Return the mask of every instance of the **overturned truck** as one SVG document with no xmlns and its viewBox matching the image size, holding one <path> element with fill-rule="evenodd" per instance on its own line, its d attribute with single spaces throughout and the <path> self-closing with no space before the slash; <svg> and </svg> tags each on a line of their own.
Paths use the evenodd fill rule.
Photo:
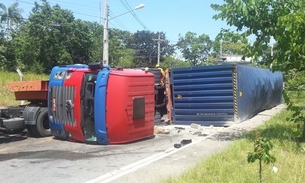
<svg viewBox="0 0 305 183">
<path fill-rule="evenodd" d="M 30 103 L 22 106 L 9 107 L 0 110 L 0 127 L 8 131 L 21 131 L 26 127 L 31 135 L 38 137 L 47 136 L 51 134 L 55 137 L 60 139 L 90 143 L 103 144 L 118 144 L 130 142 L 153 136 L 154 124 L 154 109 L 155 105 L 154 82 L 154 74 L 145 71 L 132 69 L 112 68 L 100 65 L 99 63 L 94 63 L 87 65 L 78 65 L 57 66 L 52 69 L 49 81 L 39 81 L 13 82 L 8 85 L 9 90 L 14 92 L 16 100 L 25 100 Z"/>
<path fill-rule="evenodd" d="M 54 67 L 50 75 L 48 107 L 51 133 L 57 138 L 89 143 L 106 144 L 118 144 L 130 142 L 153 136 L 154 124 L 154 75 L 148 72 L 132 69 L 121 69 L 123 68 L 112 69 L 97 64 L 93 64 L 82 68 L 60 67 Z"/>
</svg>

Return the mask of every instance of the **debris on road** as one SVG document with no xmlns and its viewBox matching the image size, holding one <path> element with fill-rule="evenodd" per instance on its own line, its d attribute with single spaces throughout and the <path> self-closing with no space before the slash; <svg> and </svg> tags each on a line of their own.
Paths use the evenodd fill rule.
<svg viewBox="0 0 305 183">
<path fill-rule="evenodd" d="M 155 126 L 154 129 L 154 134 L 170 134 L 170 131 L 167 129 L 161 127 Z"/>
<path fill-rule="evenodd" d="M 226 128 L 224 127 L 214 127 L 213 125 L 207 126 L 203 126 L 199 124 L 193 123 L 190 125 L 156 125 L 154 129 L 154 134 L 163 134 L 180 135 L 184 134 L 185 135 L 200 136 L 204 136 L 204 137 L 209 135 L 214 134 L 221 129 Z"/>
<path fill-rule="evenodd" d="M 179 148 L 186 145 L 191 143 L 192 141 L 192 139 L 186 139 L 182 140 L 179 144 L 174 144 L 175 149 L 176 148 Z"/>
</svg>

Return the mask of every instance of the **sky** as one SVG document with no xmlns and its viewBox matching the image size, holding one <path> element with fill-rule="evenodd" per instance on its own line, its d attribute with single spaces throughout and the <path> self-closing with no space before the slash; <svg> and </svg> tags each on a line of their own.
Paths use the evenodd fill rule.
<svg viewBox="0 0 305 183">
<path fill-rule="evenodd" d="M 213 40 L 222 28 L 229 28 L 225 22 L 220 20 L 215 20 L 211 17 L 218 13 L 209 6 L 212 4 L 222 4 L 223 0 L 108 0 L 109 12 L 109 28 L 114 28 L 129 31 L 133 33 L 137 31 L 147 30 L 153 32 L 165 32 L 166 38 L 172 45 L 178 42 L 179 34 L 183 37 L 188 31 L 197 33 L 197 35 L 206 34 Z M 84 20 L 97 22 L 103 24 L 104 8 L 104 0 L 47 0 L 52 5 L 59 4 L 61 8 L 71 10 L 74 14 L 75 18 Z M 5 0 L 1 2 L 8 7 L 14 2 L 18 1 L 19 7 L 23 9 L 22 17 L 26 18 L 30 15 L 30 11 L 34 6 L 34 0 Z M 128 11 L 141 4 L 145 4 L 144 8 L 133 11 L 136 15 L 137 19 Z"/>
</svg>

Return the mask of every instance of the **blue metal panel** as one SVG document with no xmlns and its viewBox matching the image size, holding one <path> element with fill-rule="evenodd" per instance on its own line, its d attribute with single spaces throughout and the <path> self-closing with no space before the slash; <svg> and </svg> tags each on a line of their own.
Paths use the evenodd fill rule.
<svg viewBox="0 0 305 183">
<path fill-rule="evenodd" d="M 52 102 L 53 101 L 52 96 L 52 92 L 54 92 L 54 87 L 58 86 L 61 87 L 63 86 L 64 76 L 67 69 L 66 67 L 59 67 L 57 66 L 52 69 L 50 76 L 48 91 L 48 99 L 49 97 L 48 104 L 49 123 L 49 124 L 52 135 L 58 138 L 65 139 L 67 139 L 68 138 L 64 131 L 64 124 L 61 124 L 54 119 L 52 110 L 53 105 Z M 62 75 L 60 78 L 58 75 L 60 72 Z"/>
<path fill-rule="evenodd" d="M 94 115 L 95 121 L 96 133 L 98 144 L 109 144 L 109 141 L 107 133 L 106 120 L 106 97 L 107 87 L 109 75 L 110 70 L 101 70 L 98 74 L 96 82 L 95 92 L 94 107 L 95 112 Z"/>
<path fill-rule="evenodd" d="M 231 65 L 220 65 L 216 66 L 203 66 L 197 67 L 175 68 L 171 70 L 171 78 L 173 101 L 173 112 L 172 110 L 174 124 L 188 124 L 195 123 L 203 125 L 228 126 L 234 122 L 234 108 L 233 85 L 232 72 L 235 66 Z"/>
<path fill-rule="evenodd" d="M 257 68 L 241 65 L 237 65 L 237 105 L 238 111 L 237 120 L 242 121 L 251 117 L 255 115 L 262 110 L 269 109 L 281 103 L 282 103 L 283 78 L 282 72 L 272 72 L 267 69 Z"/>
</svg>

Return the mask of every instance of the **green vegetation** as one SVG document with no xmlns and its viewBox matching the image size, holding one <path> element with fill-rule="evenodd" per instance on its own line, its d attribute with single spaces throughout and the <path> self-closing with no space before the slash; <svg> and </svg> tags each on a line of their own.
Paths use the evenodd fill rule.
<svg viewBox="0 0 305 183">
<path fill-rule="evenodd" d="M 2 3 L 0 3 L 0 69 L 13 71 L 17 68 L 23 69 L 35 73 L 43 73 L 48 74 L 54 65 L 60 65 L 78 63 L 88 63 L 102 60 L 103 46 L 102 36 L 103 34 L 103 26 L 96 22 L 92 22 L 76 19 L 70 10 L 63 9 L 58 5 L 51 6 L 47 0 L 36 1 L 30 12 L 28 17 L 21 17 L 22 7 L 16 2 L 7 7 Z M 201 65 L 214 64 L 219 54 L 219 41 L 215 45 L 208 35 L 204 34 L 196 36 L 196 33 L 190 32 L 183 36 L 179 36 L 179 42 L 176 44 L 169 41 L 166 37 L 166 33 L 162 32 L 152 32 L 148 30 L 140 30 L 134 33 L 117 29 L 109 28 L 109 66 L 121 66 L 126 68 L 133 67 L 154 67 L 158 59 L 158 43 L 156 39 L 161 38 L 160 47 L 160 63 L 164 65 L 172 64 L 177 67 L 188 65 Z M 239 35 L 235 33 L 229 33 L 225 37 L 223 31 L 219 37 L 223 38 L 224 42 L 223 47 L 224 53 L 234 54 L 243 52 L 245 46 L 240 43 Z M 180 50 L 183 55 L 184 59 L 177 59 L 174 55 L 176 50 Z M 247 40 L 243 37 L 241 42 L 247 44 Z M 174 58 L 174 63 L 165 62 Z M 190 63 L 186 65 L 183 60 Z"/>
<path fill-rule="evenodd" d="M 17 105 L 21 103 L 19 102 L 14 100 L 14 95 L 13 93 L 8 91 L 7 89 L 7 85 L 9 82 L 16 81 L 20 81 L 20 78 L 16 71 L 16 73 L 4 71 L 0 71 L 0 76 L 1 74 L 0 81 L 0 106 L 8 106 Z M 32 80 L 48 80 L 49 75 L 41 75 L 26 73 L 24 73 L 24 75 L 23 80 L 27 81 Z"/>
<path fill-rule="evenodd" d="M 264 124 L 264 125 L 249 133 L 243 137 L 233 142 L 233 143 L 227 150 L 212 156 L 198 164 L 195 168 L 190 170 L 180 177 L 171 179 L 166 181 L 168 183 L 199 183 L 197 182 L 208 183 L 212 182 L 215 183 L 241 183 L 245 182 L 250 183 L 259 183 L 258 172 L 258 167 L 257 163 L 247 163 L 247 154 L 253 150 L 253 143 L 256 138 L 256 134 L 259 133 L 263 137 L 270 139 L 274 147 L 270 152 L 277 159 L 274 165 L 278 168 L 278 173 L 273 172 L 273 164 L 263 165 L 263 182 L 274 183 L 303 183 L 305 179 L 304 168 L 305 168 L 304 161 L 305 161 L 304 150 L 305 144 L 298 141 L 298 138 L 301 134 L 296 124 L 287 122 L 287 119 L 292 117 L 292 111 L 283 111 L 275 116 Z"/>
<path fill-rule="evenodd" d="M 259 173 L 259 166 L 255 163 L 248 163 L 248 155 L 253 152 L 253 143 L 257 142 L 258 139 L 268 139 L 267 143 L 272 143 L 273 148 L 268 144 L 269 149 L 268 154 L 273 154 L 268 164 L 264 164 L 261 172 L 263 175 L 262 182 L 275 183 L 303 183 L 305 179 L 304 171 L 305 167 L 304 163 L 305 159 L 305 143 L 302 139 L 302 128 L 301 128 L 303 121 L 297 121 L 289 122 L 294 116 L 294 111 L 289 110 L 285 110 L 279 113 L 259 127 L 248 133 L 239 139 L 235 140 L 229 148 L 222 152 L 214 155 L 198 163 L 196 167 L 190 170 L 180 177 L 170 179 L 165 182 L 170 183 L 187 183 L 208 182 L 227 183 L 241 183 L 245 182 L 250 183 L 256 183 L 260 181 L 258 174 Z M 295 106 L 304 106 L 305 100 L 305 92 L 300 91 L 288 92 Z M 273 167 L 274 166 L 278 168 L 278 172 L 274 172 Z M 272 163 L 274 157 L 276 158 L 276 162 Z"/>
<path fill-rule="evenodd" d="M 254 142 L 254 150 L 253 152 L 249 152 L 247 158 L 248 163 L 254 163 L 257 159 L 259 163 L 259 177 L 260 183 L 262 183 L 263 182 L 262 175 L 263 166 L 262 165 L 263 163 L 270 164 L 268 163 L 273 163 L 276 161 L 276 157 L 275 157 L 268 152 L 273 148 L 273 144 L 272 143 L 269 139 L 264 137 L 260 137 L 258 132 L 257 137 Z"/>
<path fill-rule="evenodd" d="M 305 73 L 305 49 L 304 45 L 305 31 L 305 10 L 305 1 L 301 0 L 287 0 L 283 1 L 267 0 L 254 1 L 244 0 L 224 0 L 223 4 L 212 4 L 211 7 L 218 13 L 213 18 L 225 20 L 229 26 L 234 26 L 240 34 L 248 36 L 255 36 L 255 40 L 252 45 L 248 45 L 246 50 L 246 55 L 256 58 L 261 58 L 261 62 L 267 67 L 271 67 L 275 71 L 280 71 L 284 74 L 286 85 L 285 100 L 288 105 L 287 109 L 294 112 L 290 120 L 297 122 L 301 121 L 304 123 L 299 127 L 303 129 L 302 136 L 302 140 L 305 141 L 305 116 L 302 107 L 297 106 L 291 97 L 290 93 L 286 91 L 304 89 Z"/>
</svg>

